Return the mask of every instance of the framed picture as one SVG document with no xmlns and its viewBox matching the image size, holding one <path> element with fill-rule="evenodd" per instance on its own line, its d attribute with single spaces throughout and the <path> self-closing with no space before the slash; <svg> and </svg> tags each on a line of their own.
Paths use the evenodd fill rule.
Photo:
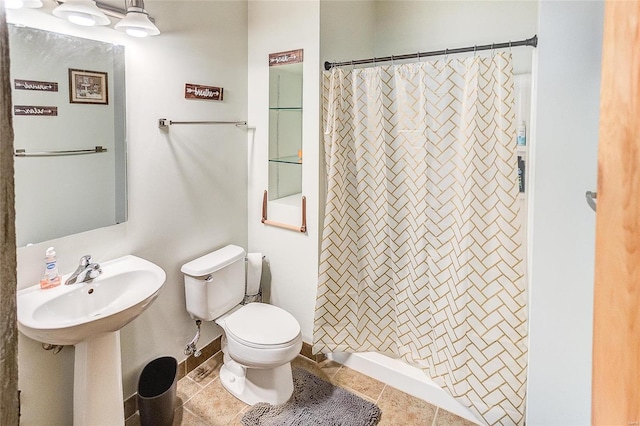
<svg viewBox="0 0 640 426">
<path fill-rule="evenodd" d="M 108 105 L 108 86 L 107 73 L 105 72 L 83 70 L 73 69 L 69 69 L 69 79 L 70 103 L 99 104 Z"/>
</svg>

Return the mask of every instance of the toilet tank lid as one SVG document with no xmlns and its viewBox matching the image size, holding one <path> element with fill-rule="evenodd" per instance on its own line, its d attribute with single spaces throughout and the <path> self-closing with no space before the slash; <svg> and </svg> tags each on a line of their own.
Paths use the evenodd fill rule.
<svg viewBox="0 0 640 426">
<path fill-rule="evenodd" d="M 181 272 L 188 275 L 198 277 L 208 275 L 237 261 L 244 258 L 245 252 L 243 248 L 235 245 L 228 245 L 222 248 L 184 264 L 181 269 Z"/>
</svg>

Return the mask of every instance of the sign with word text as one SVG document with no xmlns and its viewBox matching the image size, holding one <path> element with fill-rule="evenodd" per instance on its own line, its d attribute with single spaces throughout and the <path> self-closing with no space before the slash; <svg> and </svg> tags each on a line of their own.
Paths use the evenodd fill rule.
<svg viewBox="0 0 640 426">
<path fill-rule="evenodd" d="M 185 99 L 200 99 L 215 100 L 219 101 L 223 100 L 223 88 L 216 87 L 200 85 L 185 83 Z"/>
<path fill-rule="evenodd" d="M 14 115 L 19 116 L 58 116 L 58 108 L 54 106 L 30 106 L 14 105 Z"/>
<path fill-rule="evenodd" d="M 303 49 L 294 50 L 269 54 L 269 66 L 273 66 L 289 64 L 299 63 L 303 62 Z"/>
<path fill-rule="evenodd" d="M 15 89 L 20 90 L 44 91 L 51 92 L 58 92 L 58 83 L 54 82 L 48 82 L 27 80 L 15 79 L 14 84 Z"/>
</svg>

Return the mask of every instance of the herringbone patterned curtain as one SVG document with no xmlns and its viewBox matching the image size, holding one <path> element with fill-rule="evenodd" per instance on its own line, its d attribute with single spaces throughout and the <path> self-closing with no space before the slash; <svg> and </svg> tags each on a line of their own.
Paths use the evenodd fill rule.
<svg viewBox="0 0 640 426">
<path fill-rule="evenodd" d="M 513 77 L 510 53 L 496 55 L 349 70 L 336 67 L 324 76 L 325 151 L 328 183 L 314 334 L 314 350 L 322 352 L 377 351 L 396 355 L 423 369 L 430 377 L 489 424 L 523 424 L 527 350 L 526 306 L 518 196 L 515 143 Z"/>
</svg>

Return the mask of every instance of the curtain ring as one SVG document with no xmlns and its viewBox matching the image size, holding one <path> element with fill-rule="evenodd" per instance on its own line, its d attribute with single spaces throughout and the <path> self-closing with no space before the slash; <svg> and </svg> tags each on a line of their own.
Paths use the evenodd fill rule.
<svg viewBox="0 0 640 426">
<path fill-rule="evenodd" d="M 445 49 L 445 61 L 448 60 L 448 49 Z"/>
<path fill-rule="evenodd" d="M 512 42 L 513 41 L 509 40 L 509 53 L 512 53 Z"/>
<path fill-rule="evenodd" d="M 492 58 L 495 54 L 495 50 L 494 43 L 492 43 L 491 46 L 491 52 Z"/>
<path fill-rule="evenodd" d="M 351 62 L 351 71 L 353 71 L 355 67 L 354 64 L 353 60 L 349 61 Z"/>
<path fill-rule="evenodd" d="M 474 52 L 473 50 L 474 54 L 474 58 L 477 54 L 477 45 L 474 45 Z"/>
<path fill-rule="evenodd" d="M 396 65 L 394 63 L 394 57 L 395 56 L 391 55 L 391 58 L 392 66 Z"/>
</svg>

